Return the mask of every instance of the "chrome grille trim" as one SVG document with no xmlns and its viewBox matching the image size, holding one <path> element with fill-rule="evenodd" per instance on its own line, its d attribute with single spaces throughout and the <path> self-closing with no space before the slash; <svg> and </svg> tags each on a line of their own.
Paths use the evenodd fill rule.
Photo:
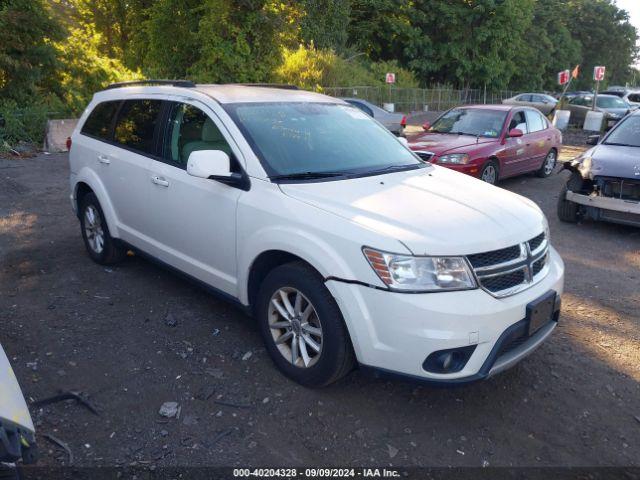
<svg viewBox="0 0 640 480">
<path fill-rule="evenodd" d="M 548 274 L 549 268 L 549 245 L 547 236 L 543 233 L 527 241 L 519 244 L 520 253 L 518 257 L 505 261 L 479 267 L 472 268 L 478 285 L 489 294 L 497 298 L 502 298 L 516 294 L 536 284 Z M 499 280 L 502 276 L 506 287 L 499 289 Z M 510 283 L 518 280 L 519 283 L 510 285 Z M 475 254 L 467 256 L 471 257 L 484 254 Z M 521 276 L 512 274 L 522 272 Z M 515 245 L 506 248 L 517 247 Z M 468 259 L 471 266 L 472 262 Z"/>
</svg>

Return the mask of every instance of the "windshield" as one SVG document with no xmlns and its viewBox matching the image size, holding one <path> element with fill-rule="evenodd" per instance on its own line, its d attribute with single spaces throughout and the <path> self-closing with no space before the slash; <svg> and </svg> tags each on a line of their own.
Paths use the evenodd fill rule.
<svg viewBox="0 0 640 480">
<path fill-rule="evenodd" d="M 616 145 L 640 147 L 640 116 L 636 115 L 633 115 L 622 121 L 617 128 L 612 131 L 606 139 L 604 143 L 606 145 Z"/>
<path fill-rule="evenodd" d="M 427 165 L 416 157 L 387 130 L 358 109 L 349 105 L 301 102 L 281 103 L 234 103 L 224 107 L 242 131 L 270 177 L 309 174 L 365 174 L 384 169 L 418 168 Z"/>
<path fill-rule="evenodd" d="M 460 108 L 456 108 L 446 113 L 435 122 L 429 130 L 429 132 L 438 133 L 463 134 L 486 137 L 497 138 L 502 130 L 507 113 L 506 111 Z"/>
<path fill-rule="evenodd" d="M 597 106 L 601 108 L 628 108 L 628 105 L 621 99 L 617 97 L 607 97 L 599 96 L 597 99 Z"/>
</svg>

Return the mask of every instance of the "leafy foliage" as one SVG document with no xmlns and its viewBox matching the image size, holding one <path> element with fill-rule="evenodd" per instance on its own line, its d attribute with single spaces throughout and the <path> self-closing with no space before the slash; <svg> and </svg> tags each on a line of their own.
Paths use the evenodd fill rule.
<svg viewBox="0 0 640 480">
<path fill-rule="evenodd" d="M 53 76 L 57 67 L 56 54 L 53 42 L 61 38 L 63 33 L 61 28 L 51 17 L 41 0 L 1 0 L 0 5 L 0 99 L 11 99 L 21 102 L 28 102 L 31 97 L 39 93 L 39 88 L 49 77 Z"/>
<path fill-rule="evenodd" d="M 332 50 L 324 49 L 316 49 L 312 44 L 309 48 L 302 45 L 295 49 L 285 49 L 283 64 L 276 70 L 275 80 L 282 83 L 298 85 L 306 89 L 322 91 L 323 87 L 378 85 L 383 85 L 386 72 L 396 72 L 397 87 L 417 87 L 417 82 L 411 72 L 398 66 L 396 62 L 359 62 L 355 57 L 349 60 L 341 57 Z"/>
<path fill-rule="evenodd" d="M 556 72 L 580 64 L 582 73 L 575 88 L 592 88 L 592 66 L 607 65 L 607 83 L 623 84 L 634 79 L 638 73 L 630 67 L 637 59 L 637 31 L 629 22 L 628 15 L 611 0 L 314 0 L 46 0 L 0 0 L 0 109 L 33 112 L 46 111 L 72 115 L 80 112 L 95 92 L 111 82 L 142 77 L 189 78 L 201 82 L 250 82 L 281 81 L 312 89 L 337 86 L 382 85 L 385 72 L 396 72 L 397 86 L 426 86 L 436 83 L 461 88 L 555 90 Z M 15 142 L 23 131 L 26 139 L 42 128 L 38 113 L 5 124 L 0 135 Z"/>
</svg>

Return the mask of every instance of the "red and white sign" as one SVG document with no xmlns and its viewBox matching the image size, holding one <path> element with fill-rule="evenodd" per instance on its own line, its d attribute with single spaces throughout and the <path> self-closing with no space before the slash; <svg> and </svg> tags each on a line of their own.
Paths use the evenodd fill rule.
<svg viewBox="0 0 640 480">
<path fill-rule="evenodd" d="M 565 70 L 558 73 L 558 84 L 560 85 L 564 85 L 568 83 L 569 81 L 570 76 L 570 72 L 569 70 Z"/>
<path fill-rule="evenodd" d="M 395 73 L 386 73 L 386 75 L 385 80 L 387 84 L 394 84 L 396 80 Z"/>
<path fill-rule="evenodd" d="M 600 81 L 604 80 L 606 67 L 604 66 L 598 66 L 594 67 L 594 80 L 599 82 Z"/>
</svg>

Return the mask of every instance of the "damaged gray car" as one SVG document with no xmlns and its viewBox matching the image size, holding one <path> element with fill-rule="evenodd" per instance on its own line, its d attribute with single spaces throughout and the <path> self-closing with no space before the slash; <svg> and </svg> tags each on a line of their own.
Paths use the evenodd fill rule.
<svg viewBox="0 0 640 480">
<path fill-rule="evenodd" d="M 571 171 L 571 175 L 559 198 L 557 211 L 560 220 L 574 223 L 583 218 L 587 218 L 635 226 L 640 226 L 640 111 L 627 116 L 602 138 L 598 135 L 590 136 L 586 144 L 595 145 L 573 160 L 564 163 L 563 169 Z"/>
</svg>

